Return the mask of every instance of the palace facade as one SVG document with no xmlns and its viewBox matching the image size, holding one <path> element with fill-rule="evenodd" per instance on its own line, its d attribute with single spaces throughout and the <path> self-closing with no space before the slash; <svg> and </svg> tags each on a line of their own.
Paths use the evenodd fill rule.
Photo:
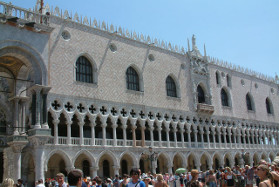
<svg viewBox="0 0 279 187">
<path fill-rule="evenodd" d="M 200 170 L 215 169 L 220 167 L 240 165 L 255 165 L 262 159 L 272 161 L 279 153 L 278 143 L 279 101 L 279 87 L 277 79 L 268 77 L 256 72 L 238 67 L 208 56 L 205 47 L 202 55 L 196 45 L 196 37 L 192 36 L 191 47 L 189 40 L 187 50 L 178 46 L 101 22 L 77 15 L 71 15 L 66 11 L 46 5 L 40 14 L 38 6 L 33 11 L 0 2 L 0 121 L 0 179 L 10 177 L 16 180 L 21 177 L 30 186 L 38 179 L 52 178 L 59 172 L 66 173 L 73 168 L 82 169 L 85 176 L 112 177 L 116 174 L 128 173 L 131 168 L 136 167 L 141 168 L 143 172 L 172 173 L 178 168 L 183 167 L 189 169 L 196 168 Z"/>
</svg>

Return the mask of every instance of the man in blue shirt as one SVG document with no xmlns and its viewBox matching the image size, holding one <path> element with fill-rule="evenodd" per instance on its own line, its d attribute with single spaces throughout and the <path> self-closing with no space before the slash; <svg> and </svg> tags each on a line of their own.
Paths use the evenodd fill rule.
<svg viewBox="0 0 279 187">
<path fill-rule="evenodd" d="M 126 187 L 145 187 L 145 183 L 144 182 L 140 180 L 140 174 L 139 169 L 135 168 L 132 168 L 130 172 L 131 180 L 127 185 Z"/>
</svg>

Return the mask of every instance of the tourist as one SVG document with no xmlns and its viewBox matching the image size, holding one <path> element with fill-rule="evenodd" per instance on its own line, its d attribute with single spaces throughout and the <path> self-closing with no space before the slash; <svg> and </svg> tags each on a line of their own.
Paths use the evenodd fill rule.
<svg viewBox="0 0 279 187">
<path fill-rule="evenodd" d="M 75 169 L 73 170 L 71 170 L 68 174 L 68 180 L 69 186 L 73 186 L 80 187 L 82 186 L 82 174 L 79 170 Z"/>
<path fill-rule="evenodd" d="M 259 176 L 260 180 L 259 187 L 272 187 L 274 186 L 273 182 L 273 178 L 271 173 L 270 172 L 269 167 L 266 165 L 262 164 L 257 167 L 257 175 Z"/>
<path fill-rule="evenodd" d="M 175 187 L 175 178 L 173 174 L 171 173 L 169 177 L 169 186 L 171 187 Z"/>
<path fill-rule="evenodd" d="M 18 179 L 17 182 L 16 187 L 24 187 L 23 182 L 23 180 L 22 179 Z"/>
<path fill-rule="evenodd" d="M 2 182 L 1 187 L 14 187 L 14 180 L 10 178 L 7 178 Z"/>
<path fill-rule="evenodd" d="M 45 185 L 43 183 L 43 179 L 39 179 L 37 183 L 36 187 L 45 187 Z"/>
<path fill-rule="evenodd" d="M 127 183 L 128 185 L 128 180 L 129 176 L 127 174 L 123 174 L 123 179 L 120 184 L 120 187 L 126 187 Z"/>
<path fill-rule="evenodd" d="M 158 174 L 156 179 L 157 179 L 155 183 L 154 187 L 168 187 L 168 184 L 164 181 L 163 176 L 164 175 Z M 183 185 L 183 182 L 182 183 Z"/>
<path fill-rule="evenodd" d="M 146 176 L 143 180 L 144 182 L 146 187 L 153 187 L 153 185 L 151 185 L 151 178 Z"/>
<path fill-rule="evenodd" d="M 58 186 L 61 187 L 67 187 L 67 185 L 64 180 L 65 176 L 63 173 L 58 173 L 56 176 L 56 181 L 58 182 Z"/>
<path fill-rule="evenodd" d="M 246 187 L 253 187 L 254 179 L 253 181 L 254 177 L 254 171 L 253 167 L 247 166 L 246 169 Z"/>
<path fill-rule="evenodd" d="M 205 180 L 207 186 L 210 187 L 217 187 L 217 180 L 214 174 L 213 170 L 209 170 L 209 174 L 206 178 L 206 182 Z"/>
<path fill-rule="evenodd" d="M 198 181 L 199 171 L 195 169 L 192 169 L 191 174 L 192 178 L 191 181 L 188 182 L 186 186 L 187 187 L 201 187 L 203 186 L 201 182 Z"/>
<path fill-rule="evenodd" d="M 119 175 L 116 174 L 114 179 L 113 180 L 113 186 L 115 187 L 119 187 L 120 184 Z"/>
<path fill-rule="evenodd" d="M 142 181 L 141 181 L 139 177 L 140 177 L 140 174 L 139 169 L 133 168 L 130 172 L 131 180 L 127 185 L 127 187 L 145 187 L 145 183 Z"/>
</svg>

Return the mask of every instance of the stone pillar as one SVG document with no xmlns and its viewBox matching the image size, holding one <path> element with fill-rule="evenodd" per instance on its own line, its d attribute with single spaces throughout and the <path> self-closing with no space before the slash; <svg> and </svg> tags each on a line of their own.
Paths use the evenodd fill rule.
<svg viewBox="0 0 279 187">
<path fill-rule="evenodd" d="M 148 127 L 150 127 L 150 135 L 151 143 L 151 147 L 154 147 L 154 137 L 153 133 L 154 129 L 153 125 Z"/>
<path fill-rule="evenodd" d="M 60 121 L 57 119 L 58 120 L 53 120 L 54 128 L 54 144 L 57 145 L 58 145 L 58 125 Z"/>
<path fill-rule="evenodd" d="M 12 149 L 14 153 L 14 164 L 15 174 L 13 179 L 16 181 L 18 179 L 22 178 L 21 173 L 22 164 L 21 163 L 21 154 L 22 150 L 26 145 L 28 143 L 27 140 L 27 136 L 11 136 L 13 137 L 8 137 L 8 141 L 11 140 L 8 144 Z"/>
<path fill-rule="evenodd" d="M 110 119 L 113 119 L 110 121 L 112 121 L 113 135 L 113 146 L 117 146 L 117 136 L 116 132 L 117 124 L 118 117 L 116 116 L 114 116 Z"/>
<path fill-rule="evenodd" d="M 132 130 L 133 144 L 134 147 L 138 146 L 136 144 L 136 131 L 135 133 L 137 126 L 136 125 L 137 119 L 135 118 L 133 118 L 129 121 L 131 122 Z"/>
<path fill-rule="evenodd" d="M 180 130 L 181 138 L 182 148 L 184 148 L 184 131 L 185 133 L 184 125 L 182 124 L 180 124 L 180 126 L 181 132 Z"/>
<path fill-rule="evenodd" d="M 82 121 L 83 122 L 78 122 L 80 133 L 80 145 L 84 145 L 84 141 L 83 132 L 84 122 Z"/>
<path fill-rule="evenodd" d="M 26 132 L 26 121 L 25 123 L 26 119 L 26 101 L 22 101 L 22 117 L 21 128 L 21 132 L 24 133 Z"/>
<path fill-rule="evenodd" d="M 227 141 L 226 134 L 227 136 L 226 129 L 227 128 L 223 128 L 222 131 L 223 131 L 224 143 L 226 149 L 227 147 Z"/>
<path fill-rule="evenodd" d="M 15 135 L 19 135 L 19 130 L 18 132 L 19 126 L 19 99 L 17 98 L 12 99 L 14 100 L 14 110 L 15 108 L 14 113 L 14 130 L 13 134 Z"/>
<path fill-rule="evenodd" d="M 122 123 L 123 135 L 123 146 L 126 146 L 127 138 L 126 130 L 127 128 L 127 123 L 128 117 L 124 117 L 126 118 L 122 118 L 121 121 L 123 124 Z"/>
<path fill-rule="evenodd" d="M 166 132 L 167 144 L 168 149 L 170 146 L 169 133 L 170 132 L 169 125 L 171 123 L 166 121 L 165 124 L 166 128 Z"/>
<path fill-rule="evenodd" d="M 197 149 L 198 145 L 197 134 L 198 132 L 196 128 L 192 129 L 194 130 L 194 134 L 195 142 L 195 146 Z"/>
<path fill-rule="evenodd" d="M 187 126 L 187 130 L 188 138 L 188 147 L 191 148 L 191 128 L 188 124 Z"/>
<path fill-rule="evenodd" d="M 216 131 L 215 133 L 215 128 L 214 128 L 210 130 L 212 131 L 211 132 L 213 137 L 213 143 L 215 149 L 216 147 L 216 142 L 215 135 Z"/>
<path fill-rule="evenodd" d="M 173 166 L 172 165 L 168 165 L 168 171 L 169 175 L 174 173 L 172 173 L 172 168 Z"/>
<path fill-rule="evenodd" d="M 119 175 L 120 166 L 113 166 L 114 172 L 114 176 L 117 175 Z"/>
<path fill-rule="evenodd" d="M 218 137 L 219 143 L 219 148 L 220 148 L 222 143 L 221 136 L 221 129 L 219 128 L 217 129 L 218 133 Z"/>
<path fill-rule="evenodd" d="M 162 122 L 160 121 L 158 121 L 157 125 L 158 123 L 158 129 L 159 143 L 159 147 L 162 147 L 162 137 L 161 133 L 162 129 Z"/>
<path fill-rule="evenodd" d="M 97 116 L 95 113 L 94 115 L 90 115 L 89 119 L 90 119 L 91 134 L 91 145 L 95 146 L 93 145 L 95 145 L 95 128 L 96 122 L 95 124 L 96 116 Z"/>
<path fill-rule="evenodd" d="M 148 122 L 149 129 L 150 131 L 150 135 L 151 147 L 154 147 L 154 133 L 153 135 L 154 127 L 154 120 L 148 119 L 147 123 Z"/>
<path fill-rule="evenodd" d="M 107 123 L 106 123 L 108 115 L 103 115 L 101 116 L 101 120 L 102 134 L 102 139 L 103 137 L 102 142 L 102 146 L 106 146 L 106 131 Z"/>
<path fill-rule="evenodd" d="M 141 138 L 142 142 L 141 140 L 141 146 L 144 147 L 145 147 L 145 127 L 146 129 L 145 124 L 145 120 L 141 119 L 140 121 L 141 131 Z"/>
<path fill-rule="evenodd" d="M 174 133 L 173 131 L 174 135 L 175 147 L 177 147 L 177 133 L 176 135 L 177 131 L 177 122 L 173 122 L 173 129 Z"/>
<path fill-rule="evenodd" d="M 71 139 L 71 126 L 72 122 L 66 122 L 67 128 L 67 144 L 70 145 L 72 144 Z"/>
<path fill-rule="evenodd" d="M 99 167 L 95 166 L 93 167 L 92 168 L 93 177 L 94 179 L 97 175 L 97 171 L 99 170 Z"/>
<path fill-rule="evenodd" d="M 210 132 L 208 128 L 206 130 L 207 140 L 208 144 L 208 148 L 211 148 L 210 136 Z"/>
<path fill-rule="evenodd" d="M 41 123 L 40 125 L 41 119 L 41 87 L 36 87 L 34 90 L 36 94 L 36 119 L 35 126 L 34 128 L 36 129 L 41 128 Z"/>
<path fill-rule="evenodd" d="M 232 136 L 230 129 L 228 133 L 229 137 L 230 147 L 232 150 L 232 143 L 231 134 Z"/>
<path fill-rule="evenodd" d="M 251 147 L 250 142 L 250 134 L 248 130 L 247 133 L 247 141 L 246 144 L 247 142 L 249 149 Z M 247 146 L 246 147 L 247 149 Z"/>
<path fill-rule="evenodd" d="M 202 147 L 204 148 L 204 137 L 203 136 L 204 132 L 201 128 L 200 132 L 201 138 Z"/>
</svg>

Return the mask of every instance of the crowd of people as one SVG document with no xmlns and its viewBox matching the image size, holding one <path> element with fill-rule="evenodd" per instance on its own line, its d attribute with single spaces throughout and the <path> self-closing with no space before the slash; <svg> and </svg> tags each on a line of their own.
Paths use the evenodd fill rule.
<svg viewBox="0 0 279 187">
<path fill-rule="evenodd" d="M 67 176 L 67 182 L 66 184 L 64 174 L 60 173 L 57 174 L 55 179 L 48 179 L 44 181 L 41 179 L 36 182 L 35 187 L 69 187 L 73 186 L 82 187 L 205 187 L 252 187 L 256 186 L 261 187 L 278 187 L 279 175 L 279 157 L 276 157 L 272 163 L 268 163 L 264 160 L 261 160 L 258 166 L 251 167 L 247 165 L 242 168 L 238 166 L 231 168 L 230 167 L 220 168 L 217 170 L 210 170 L 203 172 L 194 169 L 189 172 L 170 174 L 167 173 L 163 174 L 142 173 L 140 169 L 133 168 L 130 172 L 130 175 L 124 173 L 121 177 L 117 175 L 112 179 L 108 178 L 103 179 L 98 176 L 92 179 L 88 177 L 83 179 L 83 174 L 81 170 L 75 169 L 69 172 Z M 15 185 L 14 181 L 10 178 L 6 178 L 0 187 L 25 187 L 23 182 L 20 178 Z"/>
</svg>

